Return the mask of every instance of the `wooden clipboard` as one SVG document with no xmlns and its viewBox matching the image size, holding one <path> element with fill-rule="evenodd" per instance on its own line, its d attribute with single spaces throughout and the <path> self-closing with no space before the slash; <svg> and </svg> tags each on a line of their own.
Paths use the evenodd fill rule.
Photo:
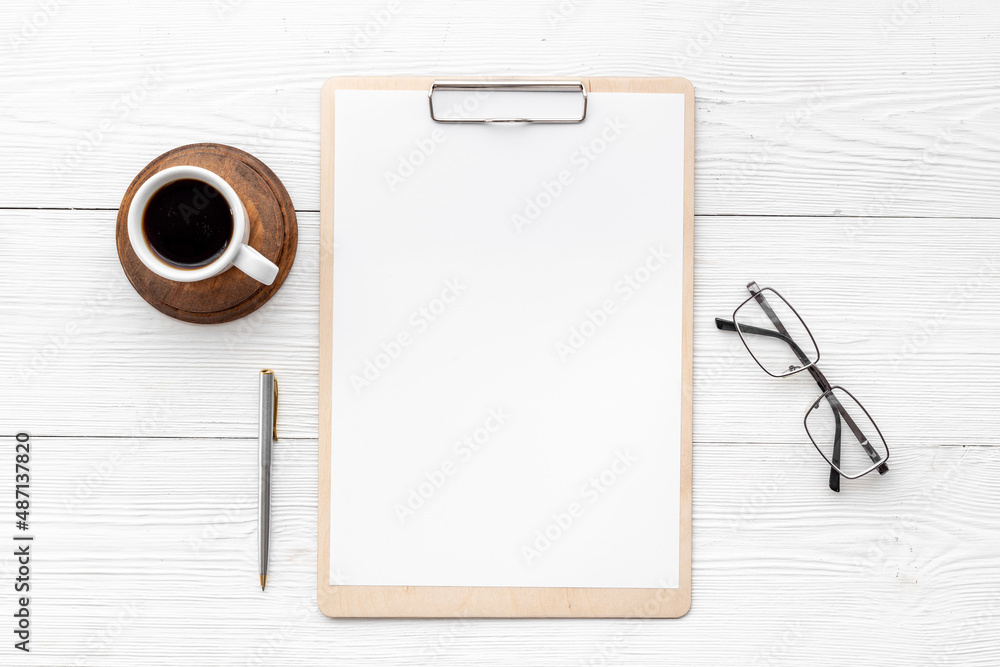
<svg viewBox="0 0 1000 667">
<path fill-rule="evenodd" d="M 684 95 L 684 154 L 682 346 L 683 360 L 681 365 L 682 395 L 680 486 L 680 573 L 679 588 L 507 588 L 499 587 L 330 585 L 329 580 L 331 549 L 331 392 L 334 207 L 334 140 L 335 94 L 337 90 L 430 90 L 434 77 L 337 77 L 328 80 L 322 88 L 321 151 L 321 232 L 320 309 L 318 567 L 318 606 L 323 613 L 332 617 L 574 617 L 670 618 L 684 616 L 691 606 L 693 319 L 694 249 L 693 233 L 694 127 L 694 89 L 684 78 L 582 78 L 587 91 L 623 93 L 671 93 Z"/>
</svg>

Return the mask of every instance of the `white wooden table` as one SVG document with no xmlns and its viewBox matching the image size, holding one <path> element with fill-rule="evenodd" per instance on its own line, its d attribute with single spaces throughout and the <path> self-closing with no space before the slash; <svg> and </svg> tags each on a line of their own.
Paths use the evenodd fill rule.
<svg viewBox="0 0 1000 667">
<path fill-rule="evenodd" d="M 994 665 L 1000 663 L 1000 227 L 1000 11 L 993 2 L 909 0 L 642 2 L 583 0 L 504 3 L 216 0 L 209 2 L 5 1 L 0 18 L 0 352 L 7 376 L 0 387 L 0 598 L 0 665 L 239 664 L 641 664 Z M 697 88 L 696 350 L 693 609 L 679 621 L 334 621 L 316 610 L 317 344 L 320 85 L 336 74 L 536 75 L 684 75 Z M 113 243 L 116 209 L 134 173 L 165 149 L 200 140 L 230 144 L 256 154 L 283 179 L 299 212 L 299 255 L 288 281 L 264 310 L 230 325 L 196 326 L 169 319 L 148 307 L 126 282 Z M 845 483 L 839 496 L 826 489 L 827 472 L 804 436 L 800 419 L 816 390 L 808 378 L 771 380 L 754 365 L 733 335 L 715 331 L 713 317 L 730 313 L 749 278 L 780 289 L 796 304 L 815 330 L 828 377 L 852 390 L 876 417 L 892 448 L 891 472 Z M 276 368 L 283 387 L 275 466 L 271 574 L 265 595 L 256 586 L 256 381 L 261 366 Z M 13 646 L 13 434 L 32 433 L 32 653 L 21 654 Z"/>
</svg>

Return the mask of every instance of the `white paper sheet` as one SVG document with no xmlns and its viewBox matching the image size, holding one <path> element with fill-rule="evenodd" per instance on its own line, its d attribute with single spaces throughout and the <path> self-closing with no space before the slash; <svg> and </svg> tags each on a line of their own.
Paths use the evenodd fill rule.
<svg viewBox="0 0 1000 667">
<path fill-rule="evenodd" d="M 683 183 L 683 95 L 591 93 L 587 121 L 577 125 L 442 125 L 430 121 L 425 91 L 341 91 L 336 92 L 331 497 L 331 584 L 433 586 L 678 587 L 679 573 Z M 486 102 L 469 97 L 470 110 Z"/>
</svg>

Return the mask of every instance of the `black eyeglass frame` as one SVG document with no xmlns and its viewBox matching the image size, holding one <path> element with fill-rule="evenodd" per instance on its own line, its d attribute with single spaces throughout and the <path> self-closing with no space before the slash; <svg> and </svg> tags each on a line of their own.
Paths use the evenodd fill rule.
<svg viewBox="0 0 1000 667">
<path fill-rule="evenodd" d="M 839 493 L 840 478 L 857 479 L 875 470 L 882 474 L 888 473 L 889 448 L 879 428 L 866 409 L 849 391 L 840 386 L 832 386 L 817 365 L 820 355 L 819 348 L 808 326 L 791 304 L 775 290 L 769 287 L 761 289 L 756 282 L 752 281 L 746 285 L 751 295 L 734 310 L 732 321 L 715 318 L 717 329 L 737 332 L 750 355 L 762 370 L 772 377 L 787 377 L 807 369 L 822 391 L 821 395 L 809 405 L 803 420 L 804 427 L 813 445 L 831 468 L 829 482 L 830 489 Z M 774 374 L 755 356 L 743 333 L 766 336 L 778 339 L 788 344 L 803 365 L 799 367 L 790 367 L 787 373 Z M 836 420 L 833 454 L 832 459 L 826 455 L 809 430 L 808 417 L 825 398 L 831 406 Z M 841 438 L 842 430 L 841 419 L 845 422 L 873 463 L 871 467 L 856 475 L 849 475 L 840 469 Z M 793 339 L 766 299 L 764 292 L 771 292 L 787 306 L 798 319 L 808 335 L 816 352 L 816 359 L 812 360 Z M 835 390 L 842 391 L 858 405 L 876 431 L 885 451 L 885 458 L 880 457 L 864 434 L 836 396 Z M 776 331 L 738 323 L 737 312 L 752 300 L 756 300 L 775 327 Z"/>
</svg>

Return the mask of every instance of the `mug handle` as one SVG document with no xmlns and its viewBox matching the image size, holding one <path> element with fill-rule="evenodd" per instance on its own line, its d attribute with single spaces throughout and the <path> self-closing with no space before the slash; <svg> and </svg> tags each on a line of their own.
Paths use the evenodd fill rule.
<svg viewBox="0 0 1000 667">
<path fill-rule="evenodd" d="M 279 271 L 277 266 L 249 245 L 243 244 L 232 262 L 235 266 L 250 277 L 266 285 L 272 285 Z"/>
</svg>

